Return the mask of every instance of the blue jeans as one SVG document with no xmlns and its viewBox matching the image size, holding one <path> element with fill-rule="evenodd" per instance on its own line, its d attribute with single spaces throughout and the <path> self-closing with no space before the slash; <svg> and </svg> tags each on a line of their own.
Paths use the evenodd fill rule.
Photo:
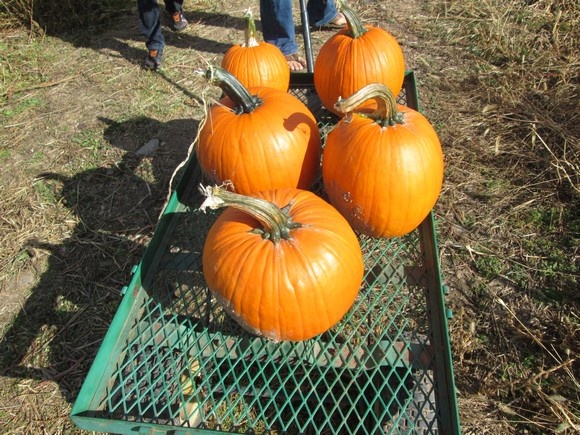
<svg viewBox="0 0 580 435">
<path fill-rule="evenodd" d="M 262 32 L 264 40 L 275 45 L 281 50 L 284 55 L 292 54 L 298 52 L 298 46 L 295 40 L 295 30 L 292 4 L 292 0 L 260 0 L 260 9 Z M 337 16 L 338 11 L 333 0 L 309 0 L 307 3 L 307 11 L 310 23 L 309 24 L 315 26 L 322 26 L 333 20 Z"/>
<path fill-rule="evenodd" d="M 137 0 L 139 14 L 141 22 L 141 33 L 147 38 L 146 47 L 150 50 L 163 50 L 165 43 L 161 28 L 161 21 L 158 0 Z M 171 14 L 182 11 L 183 0 L 164 0 L 165 8 L 168 13 Z"/>
</svg>

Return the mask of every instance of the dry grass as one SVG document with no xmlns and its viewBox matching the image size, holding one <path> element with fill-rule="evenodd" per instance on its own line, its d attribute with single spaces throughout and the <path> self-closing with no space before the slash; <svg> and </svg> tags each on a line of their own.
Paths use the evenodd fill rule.
<svg viewBox="0 0 580 435">
<path fill-rule="evenodd" d="M 28 0 L 0 0 L 0 30 L 4 31 L 20 27 L 27 24 L 32 28 L 39 26 L 33 19 L 32 3 Z"/>
<path fill-rule="evenodd" d="M 440 2 L 429 11 L 439 18 L 423 32 L 436 32 L 441 36 L 432 45 L 442 44 L 450 61 L 440 72 L 426 72 L 430 88 L 438 97 L 433 106 L 425 108 L 438 125 L 445 145 L 448 165 L 445 192 L 437 209 L 441 221 L 440 234 L 444 270 L 455 271 L 446 277 L 458 291 L 452 303 L 457 313 L 451 324 L 457 367 L 457 381 L 464 410 L 472 405 L 485 412 L 485 418 L 463 414 L 463 428 L 474 433 L 502 422 L 493 432 L 531 430 L 539 432 L 571 433 L 579 429 L 579 392 L 577 379 L 579 330 L 578 295 L 580 216 L 579 192 L 580 156 L 578 120 L 578 83 L 580 60 L 577 50 L 579 11 L 567 2 L 543 1 L 529 3 L 488 1 Z"/>
<path fill-rule="evenodd" d="M 580 272 L 580 161 L 578 103 L 580 12 L 573 2 L 562 0 L 528 1 L 475 0 L 418 2 L 397 0 L 392 2 L 351 2 L 368 22 L 386 27 L 401 41 L 409 68 L 416 71 L 422 108 L 441 136 L 446 156 L 446 181 L 436 212 L 444 278 L 452 289 L 449 300 L 455 314 L 450 324 L 462 426 L 465 433 L 576 433 L 580 425 L 580 391 L 577 378 L 580 331 L 578 280 Z M 159 74 L 147 74 L 138 68 L 144 49 L 134 9 L 130 21 L 106 18 L 114 3 L 104 3 L 101 27 L 66 35 L 40 32 L 27 0 L 0 0 L 3 37 L 0 41 L 0 123 L 0 292 L 5 306 L 0 311 L 0 427 L 3 433 L 73 433 L 67 414 L 119 302 L 119 296 L 154 229 L 173 170 L 185 156 L 203 112 L 201 102 L 218 96 L 193 74 L 194 69 L 217 62 L 225 49 L 240 38 L 241 16 L 249 2 L 185 2 L 192 26 L 185 34 L 168 34 L 167 67 Z M 133 152 L 154 136 L 163 142 L 156 154 L 139 158 Z M 315 49 L 329 35 L 314 33 Z M 78 10 L 75 24 L 88 17 Z"/>
<path fill-rule="evenodd" d="M 527 163 L 547 171 L 539 174 L 546 180 L 555 180 L 565 188 L 580 191 L 579 145 L 578 140 L 579 126 L 578 73 L 580 69 L 580 54 L 577 49 L 577 42 L 580 35 L 580 10 L 568 1 L 535 1 L 530 5 L 514 3 L 508 6 L 491 1 L 458 3 L 446 12 L 462 18 L 461 23 L 455 23 L 453 40 L 465 46 L 484 61 L 479 66 L 477 86 L 488 91 L 489 104 L 485 108 L 489 118 L 496 125 L 483 132 L 493 141 L 499 143 L 495 155 L 511 151 L 503 149 L 501 145 L 505 138 L 509 138 L 519 150 L 527 151 L 526 157 L 533 160 Z"/>
<path fill-rule="evenodd" d="M 120 0 L 90 0 L 78 2 L 19 0 L 0 0 L 1 30 L 11 29 L 23 26 L 34 32 L 63 33 L 90 27 L 94 30 L 105 27 L 110 23 L 111 19 L 131 13 L 132 6 Z"/>
</svg>

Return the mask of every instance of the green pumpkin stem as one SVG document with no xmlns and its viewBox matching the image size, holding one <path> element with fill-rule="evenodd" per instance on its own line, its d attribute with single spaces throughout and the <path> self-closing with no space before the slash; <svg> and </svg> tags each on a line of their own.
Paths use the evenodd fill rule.
<svg viewBox="0 0 580 435">
<path fill-rule="evenodd" d="M 292 221 L 288 213 L 291 203 L 282 209 L 273 203 L 263 199 L 235 193 L 218 186 L 200 186 L 199 190 L 206 198 L 200 208 L 204 213 L 206 208 L 215 209 L 227 207 L 233 207 L 242 211 L 253 217 L 261 223 L 264 228 L 254 230 L 265 238 L 277 243 L 282 239 L 291 239 L 290 231 L 293 229 L 301 227 L 301 224 Z"/>
<path fill-rule="evenodd" d="M 245 14 L 245 21 L 246 25 L 245 32 L 245 42 L 244 47 L 254 47 L 259 46 L 256 36 L 256 28 L 255 21 L 250 7 Z"/>
<path fill-rule="evenodd" d="M 359 17 L 353 9 L 349 6 L 348 6 L 344 0 L 339 0 L 337 3 L 338 9 L 342 12 L 346 19 L 349 33 L 353 38 L 357 38 L 367 32 L 367 30 L 362 23 Z"/>
<path fill-rule="evenodd" d="M 372 83 L 365 86 L 347 98 L 345 99 L 340 98 L 335 104 L 335 109 L 344 114 L 349 114 L 355 111 L 357 107 L 369 100 L 374 99 L 377 103 L 377 107 L 374 112 L 362 115 L 372 119 L 383 127 L 391 126 L 404 123 L 403 113 L 398 111 L 396 99 L 391 90 L 383 84 L 377 83 Z"/>
<path fill-rule="evenodd" d="M 237 114 L 250 113 L 262 104 L 262 100 L 256 95 L 251 95 L 249 92 L 236 77 L 221 67 L 216 67 L 210 66 L 203 75 L 210 83 L 220 87 L 223 91 L 234 103 L 234 109 Z"/>
</svg>

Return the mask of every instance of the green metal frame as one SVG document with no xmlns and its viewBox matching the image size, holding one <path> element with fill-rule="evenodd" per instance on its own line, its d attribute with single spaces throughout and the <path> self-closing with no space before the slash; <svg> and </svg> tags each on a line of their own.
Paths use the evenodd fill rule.
<svg viewBox="0 0 580 435">
<path fill-rule="evenodd" d="M 449 336 L 433 214 L 429 215 L 416 231 L 405 237 L 387 240 L 359 237 L 366 264 L 365 285 L 353 307 L 341 322 L 329 332 L 308 341 L 274 343 L 245 332 L 222 311 L 205 286 L 200 262 L 204 236 L 217 214 L 203 215 L 196 209 L 202 201 L 196 187 L 203 178 L 194 156 L 188 162 L 129 285 L 72 409 L 71 418 L 81 429 L 114 433 L 260 433 L 460 433 Z M 313 90 L 312 74 L 293 74 L 291 90 L 309 105 L 319 120 L 323 138 L 336 120 L 321 107 Z M 410 107 L 419 109 L 414 73 L 407 72 L 402 100 Z"/>
</svg>

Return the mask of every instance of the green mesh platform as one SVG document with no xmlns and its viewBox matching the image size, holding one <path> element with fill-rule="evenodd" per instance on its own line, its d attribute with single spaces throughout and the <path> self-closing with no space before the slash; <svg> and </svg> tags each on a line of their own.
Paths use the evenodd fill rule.
<svg viewBox="0 0 580 435">
<path fill-rule="evenodd" d="M 125 293 L 124 297 L 73 408 L 72 419 L 79 427 L 89 430 L 118 433 L 213 433 L 362 434 L 459 433 L 459 428 L 448 334 L 432 215 L 428 217 L 415 232 L 401 238 L 386 240 L 360 237 L 366 268 L 363 288 L 350 311 L 332 330 L 308 341 L 274 343 L 247 333 L 223 311 L 206 287 L 201 268 L 201 258 L 205 236 L 219 212 L 201 213 L 196 209 L 203 201 L 196 188 L 202 180 L 199 168 L 192 158 Z M 313 89 L 311 74 L 294 74 L 291 92 L 308 104 L 317 118 L 324 138 L 337 120 L 322 107 Z M 399 101 L 417 109 L 417 97 L 413 73 L 408 73 Z"/>
</svg>

